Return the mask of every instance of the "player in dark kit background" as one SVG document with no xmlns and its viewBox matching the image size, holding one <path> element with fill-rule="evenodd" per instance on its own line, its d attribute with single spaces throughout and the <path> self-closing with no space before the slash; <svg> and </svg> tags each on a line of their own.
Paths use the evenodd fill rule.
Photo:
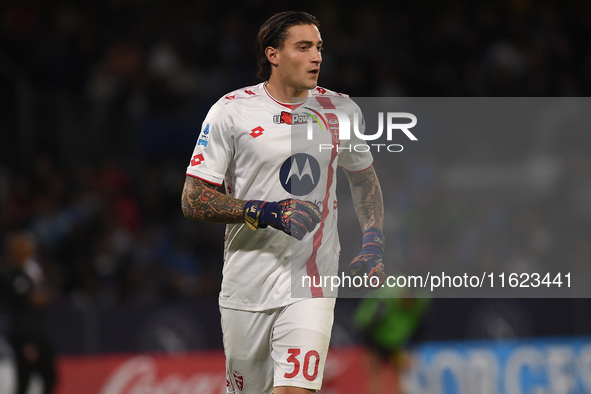
<svg viewBox="0 0 591 394">
<path fill-rule="evenodd" d="M 17 372 L 17 389 L 16 394 L 27 394 L 33 372 L 37 373 L 43 381 L 43 394 L 52 394 L 56 381 L 56 372 L 54 362 L 54 353 L 45 328 L 45 310 L 50 300 L 49 294 L 45 287 L 43 271 L 35 259 L 35 253 L 36 247 L 34 239 L 28 234 L 19 232 L 10 234 L 6 240 L 7 260 L 10 265 L 2 277 L 1 290 L 2 295 L 1 299 L 5 302 L 10 312 L 10 321 L 7 336 L 14 353 Z"/>
</svg>

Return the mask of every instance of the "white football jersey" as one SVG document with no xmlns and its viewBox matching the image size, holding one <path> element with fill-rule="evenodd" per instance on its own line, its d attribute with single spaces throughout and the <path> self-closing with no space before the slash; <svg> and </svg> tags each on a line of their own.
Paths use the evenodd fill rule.
<svg viewBox="0 0 591 394">
<path fill-rule="evenodd" d="M 225 237 L 223 279 L 219 302 L 222 307 L 254 311 L 260 311 L 284 306 L 306 297 L 334 297 L 337 293 L 323 286 L 301 286 L 303 275 L 316 279 L 318 285 L 321 278 L 337 274 L 340 249 L 337 231 L 336 171 L 338 165 L 349 171 L 362 171 L 372 166 L 372 156 L 364 141 L 359 140 L 351 129 L 351 139 L 340 141 L 338 131 L 339 119 L 329 111 L 335 108 L 347 114 L 351 126 L 356 118 L 358 130 L 363 134 L 365 125 L 358 106 L 346 96 L 320 87 L 310 91 L 305 101 L 297 106 L 279 102 L 268 93 L 265 82 L 257 85 L 237 90 L 223 97 L 213 105 L 207 115 L 187 170 L 187 174 L 217 185 L 225 184 L 226 193 L 235 199 L 275 201 L 291 198 L 315 202 L 322 212 L 323 221 L 300 241 L 270 227 L 253 231 L 244 223 L 227 225 Z M 308 119 L 312 119 L 311 130 L 308 129 Z M 353 112 L 358 112 L 359 116 L 354 119 Z M 292 279 L 296 285 L 292 291 Z"/>
</svg>

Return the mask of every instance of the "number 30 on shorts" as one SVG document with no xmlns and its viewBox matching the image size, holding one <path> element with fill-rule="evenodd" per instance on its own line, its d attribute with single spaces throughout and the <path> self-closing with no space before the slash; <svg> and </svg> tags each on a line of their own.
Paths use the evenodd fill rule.
<svg viewBox="0 0 591 394">
<path fill-rule="evenodd" d="M 310 350 L 305 354 L 303 368 L 302 372 L 304 377 L 309 381 L 312 381 L 317 378 L 320 359 L 319 353 L 314 350 Z M 300 361 L 298 358 L 301 352 L 300 349 L 294 348 L 288 350 L 289 356 L 286 361 L 294 364 L 294 370 L 290 373 L 285 373 L 285 378 L 293 378 L 298 375 L 301 366 Z M 313 373 L 311 375 L 309 372 L 310 361 L 313 356 L 315 360 Z"/>
</svg>

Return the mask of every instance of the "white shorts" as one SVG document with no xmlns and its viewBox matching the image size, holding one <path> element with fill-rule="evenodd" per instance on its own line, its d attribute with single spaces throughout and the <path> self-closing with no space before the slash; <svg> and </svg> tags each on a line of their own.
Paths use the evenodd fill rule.
<svg viewBox="0 0 591 394">
<path fill-rule="evenodd" d="M 318 391 L 321 387 L 324 367 L 329 345 L 334 316 L 335 298 L 314 298 L 302 300 L 284 307 L 260 312 L 244 311 L 220 307 L 224 347 L 226 358 L 227 394 L 269 394 L 273 392 L 273 387 L 284 386 L 293 386 Z"/>
</svg>

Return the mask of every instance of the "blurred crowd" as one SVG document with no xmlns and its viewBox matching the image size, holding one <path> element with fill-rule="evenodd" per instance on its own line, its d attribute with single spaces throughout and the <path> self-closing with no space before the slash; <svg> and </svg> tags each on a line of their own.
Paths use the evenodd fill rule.
<svg viewBox="0 0 591 394">
<path fill-rule="evenodd" d="M 230 90 L 256 83 L 254 42 L 258 28 L 274 12 L 293 8 L 293 2 L 216 2 L 95 1 L 91 2 L 18 0 L 0 4 L 0 218 L 0 237 L 18 229 L 32 232 L 38 241 L 39 260 L 58 295 L 105 300 L 162 298 L 168 296 L 217 297 L 222 261 L 223 226 L 191 223 L 182 217 L 180 199 L 185 170 L 203 119 L 212 103 Z M 484 2 L 430 0 L 414 2 L 304 2 L 297 5 L 319 17 L 325 48 L 320 85 L 356 96 L 583 96 L 591 94 L 591 53 L 587 36 L 591 29 L 591 3 L 573 0 L 564 2 L 523 0 Z M 452 158 L 436 157 L 413 161 L 412 165 L 383 169 L 392 180 L 385 189 L 393 238 L 400 247 L 398 259 L 421 267 L 430 260 L 463 259 L 489 260 L 492 266 L 500 260 L 514 264 L 543 254 L 548 261 L 568 255 L 587 263 L 591 258 L 591 250 L 586 239 L 591 221 L 589 206 L 591 164 L 575 138 L 563 175 L 551 193 L 537 200 L 498 200 L 490 195 L 477 204 L 463 205 L 438 180 L 437 172 Z M 524 250 L 507 250 L 516 237 L 526 237 Z M 561 231 L 575 221 L 574 237 Z M 570 144 L 559 153 L 569 155 Z"/>
<path fill-rule="evenodd" d="M 0 175 L 1 193 L 0 232 L 4 235 L 16 230 L 25 230 L 33 234 L 38 245 L 38 259 L 44 268 L 49 282 L 60 294 L 105 301 L 113 301 L 138 298 L 152 300 L 167 296 L 215 296 L 222 259 L 223 226 L 195 226 L 182 217 L 179 195 L 184 181 L 184 174 L 149 165 L 136 173 L 125 170 L 112 159 L 107 159 L 96 166 L 79 165 L 71 169 L 59 170 L 50 156 L 37 156 L 31 173 L 21 173 L 4 168 Z"/>
</svg>

